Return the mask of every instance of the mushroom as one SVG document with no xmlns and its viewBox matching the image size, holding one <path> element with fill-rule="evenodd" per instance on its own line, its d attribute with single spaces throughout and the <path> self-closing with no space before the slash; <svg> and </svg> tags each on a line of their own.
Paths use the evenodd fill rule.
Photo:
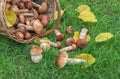
<svg viewBox="0 0 120 79">
<path fill-rule="evenodd" d="M 83 48 L 88 45 L 88 43 L 86 39 L 85 38 L 87 34 L 88 30 L 87 28 L 82 28 L 81 32 L 80 33 L 79 40 L 76 41 L 76 45 L 80 48 Z"/>
<path fill-rule="evenodd" d="M 41 48 L 37 46 L 34 47 L 33 46 L 30 52 L 31 58 L 31 59 L 34 63 L 38 63 L 42 58 L 42 48 Z"/>
<path fill-rule="evenodd" d="M 39 39 L 40 44 L 41 43 L 46 42 L 50 44 L 50 45 L 54 47 L 61 48 L 62 46 L 61 42 L 58 41 L 57 43 L 47 40 Z"/>
<path fill-rule="evenodd" d="M 43 50 L 44 51 L 48 51 L 50 48 L 51 47 L 49 43 L 48 42 L 44 42 L 40 44 L 40 46 Z"/>
<path fill-rule="evenodd" d="M 60 53 L 55 62 L 56 66 L 60 68 L 63 68 L 67 63 L 70 64 L 74 64 L 85 63 L 87 61 L 83 59 L 72 58 L 68 58 L 68 53 L 65 51 L 64 51 Z"/>
<path fill-rule="evenodd" d="M 77 49 L 77 46 L 74 44 L 70 45 L 72 46 L 68 46 L 63 48 L 59 50 L 59 52 L 68 51 Z"/>
<path fill-rule="evenodd" d="M 20 40 L 23 40 L 24 38 L 24 34 L 23 34 L 19 31 L 18 30 L 15 34 L 16 38 Z"/>
<path fill-rule="evenodd" d="M 33 8 L 33 3 L 29 0 L 25 2 L 25 7 L 30 10 Z"/>
<path fill-rule="evenodd" d="M 38 11 L 37 13 L 36 9 L 32 8 L 31 11 L 34 15 L 34 18 L 37 19 L 38 17 Z"/>
<path fill-rule="evenodd" d="M 25 30 L 32 31 L 33 31 L 33 27 L 31 26 L 20 23 L 18 23 L 17 27 L 22 26 L 23 26 L 27 29 Z"/>
<path fill-rule="evenodd" d="M 70 45 L 75 44 L 75 40 L 71 37 L 67 39 L 65 43 L 66 46 L 72 46 Z"/>
<path fill-rule="evenodd" d="M 16 13 L 16 15 L 19 15 L 21 13 L 25 13 L 30 11 L 27 9 L 19 9 L 17 5 L 12 5 L 10 9 Z"/>
<path fill-rule="evenodd" d="M 38 8 L 38 12 L 41 13 L 43 13 L 47 11 L 48 7 L 47 3 L 45 2 L 44 1 L 41 5 L 34 3 L 36 2 L 32 2 L 33 4 L 33 6 Z"/>
<path fill-rule="evenodd" d="M 72 26 L 69 26 L 66 30 L 67 35 L 68 34 L 72 34 Z"/>
<path fill-rule="evenodd" d="M 26 31 L 25 35 L 25 39 L 28 39 L 32 37 L 31 33 L 27 31 Z"/>
<path fill-rule="evenodd" d="M 56 39 L 59 41 L 63 39 L 64 39 L 64 34 L 60 34 L 62 33 L 57 29 L 54 30 L 54 31 L 57 37 Z"/>
<path fill-rule="evenodd" d="M 43 33 L 44 29 L 44 28 L 40 21 L 38 20 L 40 19 L 36 19 L 32 21 L 31 24 L 32 25 L 35 32 L 35 33 L 39 35 Z"/>
</svg>

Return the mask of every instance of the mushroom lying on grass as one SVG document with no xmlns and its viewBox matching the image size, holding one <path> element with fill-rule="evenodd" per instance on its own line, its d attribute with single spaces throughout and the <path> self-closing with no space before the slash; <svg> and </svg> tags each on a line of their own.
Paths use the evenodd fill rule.
<svg viewBox="0 0 120 79">
<path fill-rule="evenodd" d="M 55 63 L 57 67 L 58 65 L 59 68 L 63 68 L 67 63 L 71 64 L 75 64 L 84 63 L 87 61 L 83 59 L 72 58 L 68 58 L 68 54 L 65 50 L 64 52 L 61 52 L 57 58 Z"/>
<path fill-rule="evenodd" d="M 31 54 L 31 59 L 34 63 L 38 63 L 42 58 L 42 48 L 41 48 L 37 46 L 33 47 L 32 47 L 30 54 Z"/>
</svg>

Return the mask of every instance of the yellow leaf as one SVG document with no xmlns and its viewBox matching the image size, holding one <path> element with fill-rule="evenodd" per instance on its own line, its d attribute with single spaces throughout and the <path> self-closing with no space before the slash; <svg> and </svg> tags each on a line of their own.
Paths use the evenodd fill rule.
<svg viewBox="0 0 120 79">
<path fill-rule="evenodd" d="M 6 23 L 8 27 L 11 27 L 15 24 L 17 17 L 14 11 L 6 9 L 5 10 L 5 17 Z"/>
<path fill-rule="evenodd" d="M 86 60 L 87 62 L 82 64 L 82 68 L 84 68 L 88 67 L 94 63 L 96 59 L 90 54 L 88 54 L 82 53 L 84 54 L 76 55 L 75 58 L 82 59 Z"/>
<path fill-rule="evenodd" d="M 89 36 L 91 35 L 87 35 L 86 38 L 86 39 L 89 43 L 91 37 Z"/>
<path fill-rule="evenodd" d="M 57 10 L 54 14 L 54 19 L 57 19 L 58 15 L 58 11 Z M 66 9 L 60 11 L 61 13 L 61 17 Z"/>
<path fill-rule="evenodd" d="M 74 9 L 80 13 L 83 11 L 90 11 L 90 9 L 88 5 L 81 5 L 76 8 L 78 9 Z"/>
<path fill-rule="evenodd" d="M 82 11 L 78 17 L 79 19 L 80 17 L 83 21 L 88 22 L 97 22 L 96 16 L 94 15 L 95 14 L 90 11 Z"/>
<path fill-rule="evenodd" d="M 39 38 L 37 38 L 39 37 L 35 38 L 33 42 L 36 44 L 40 45 Z"/>
<path fill-rule="evenodd" d="M 109 33 L 102 33 L 98 35 L 95 39 L 96 42 L 101 42 L 106 41 L 113 37 L 113 34 Z"/>
<path fill-rule="evenodd" d="M 34 39 L 34 43 L 36 43 L 36 44 L 40 45 L 39 39 L 41 38 L 39 38 L 38 37 Z M 40 39 L 46 40 L 50 40 L 46 37 L 44 37 Z"/>
<path fill-rule="evenodd" d="M 77 32 L 74 32 L 73 39 L 74 37 L 75 43 L 79 38 L 79 31 L 75 31 Z M 88 34 L 86 37 L 87 42 L 88 41 L 90 41 L 90 36 Z"/>
<path fill-rule="evenodd" d="M 76 42 L 79 38 L 79 31 L 75 31 L 77 32 L 74 32 L 74 36 L 73 37 L 75 41 Z"/>
</svg>

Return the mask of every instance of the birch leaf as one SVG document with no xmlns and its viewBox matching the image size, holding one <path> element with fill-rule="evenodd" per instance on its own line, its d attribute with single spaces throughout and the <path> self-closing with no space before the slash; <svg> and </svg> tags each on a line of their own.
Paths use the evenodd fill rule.
<svg viewBox="0 0 120 79">
<path fill-rule="evenodd" d="M 11 10 L 5 9 L 5 17 L 6 23 L 8 27 L 11 27 L 15 24 L 17 17 L 15 13 L 16 12 L 14 12 Z"/>
<path fill-rule="evenodd" d="M 90 11 L 90 9 L 88 5 L 81 5 L 76 8 L 78 9 L 74 9 L 80 13 L 83 11 Z"/>
<path fill-rule="evenodd" d="M 77 32 L 74 32 L 73 39 L 74 37 L 75 43 L 79 38 L 79 31 L 75 31 Z M 89 43 L 90 40 L 90 37 L 91 36 L 87 35 L 86 38 L 86 39 Z"/>
<path fill-rule="evenodd" d="M 58 12 L 57 10 L 54 14 L 54 19 L 56 20 L 58 16 Z M 66 9 L 60 11 L 61 13 L 61 17 Z"/>
<path fill-rule="evenodd" d="M 94 63 L 96 59 L 90 54 L 88 54 L 82 53 L 84 54 L 76 55 L 75 58 L 82 59 L 86 60 L 87 62 L 82 64 L 82 68 L 84 68 L 88 67 Z"/>
<path fill-rule="evenodd" d="M 88 22 L 97 22 L 96 16 L 94 15 L 95 14 L 90 11 L 82 11 L 78 17 L 79 19 L 80 17 L 83 21 Z"/>
<path fill-rule="evenodd" d="M 96 42 L 101 42 L 106 41 L 113 37 L 113 34 L 106 32 L 107 33 L 102 33 L 98 35 L 95 39 Z"/>
</svg>

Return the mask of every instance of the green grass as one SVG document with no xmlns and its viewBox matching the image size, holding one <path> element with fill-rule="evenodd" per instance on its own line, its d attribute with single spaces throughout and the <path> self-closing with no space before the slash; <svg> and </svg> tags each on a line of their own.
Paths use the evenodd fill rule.
<svg viewBox="0 0 120 79">
<path fill-rule="evenodd" d="M 89 30 L 89 34 L 91 37 L 91 39 L 88 46 L 82 50 L 78 49 L 79 50 L 69 52 L 69 56 L 72 57 L 79 54 L 83 53 L 87 53 L 91 54 L 96 58 L 96 62 L 92 65 L 89 67 L 85 69 L 81 69 L 79 65 L 66 65 L 64 68 L 60 69 L 55 66 L 55 60 L 58 55 L 58 49 L 52 48 L 48 52 L 44 52 L 42 61 L 37 64 L 35 64 L 31 61 L 29 51 L 30 53 L 30 44 L 20 44 L 14 41 L 3 36 L 0 36 L 0 79 L 120 79 L 120 30 L 120 1 L 118 0 L 59 0 L 61 4 L 62 9 L 66 8 L 66 10 L 64 14 L 61 19 L 61 26 L 63 26 L 59 29 L 64 33 L 65 33 L 65 28 L 70 25 L 74 27 L 73 31 L 78 31 L 84 26 L 88 28 Z M 81 20 L 77 18 L 76 18 L 79 14 L 73 9 L 82 4 L 86 4 L 90 6 L 91 10 L 96 16 L 99 22 L 95 23 L 85 23 Z M 115 35 L 114 36 L 113 38 L 103 43 L 97 43 L 95 42 L 95 38 L 98 34 L 103 32 L 110 32 Z M 52 36 L 55 36 L 53 32 L 48 36 L 52 41 L 55 40 Z M 64 44 L 65 39 L 73 35 L 66 35 L 66 38 L 61 42 Z"/>
</svg>

